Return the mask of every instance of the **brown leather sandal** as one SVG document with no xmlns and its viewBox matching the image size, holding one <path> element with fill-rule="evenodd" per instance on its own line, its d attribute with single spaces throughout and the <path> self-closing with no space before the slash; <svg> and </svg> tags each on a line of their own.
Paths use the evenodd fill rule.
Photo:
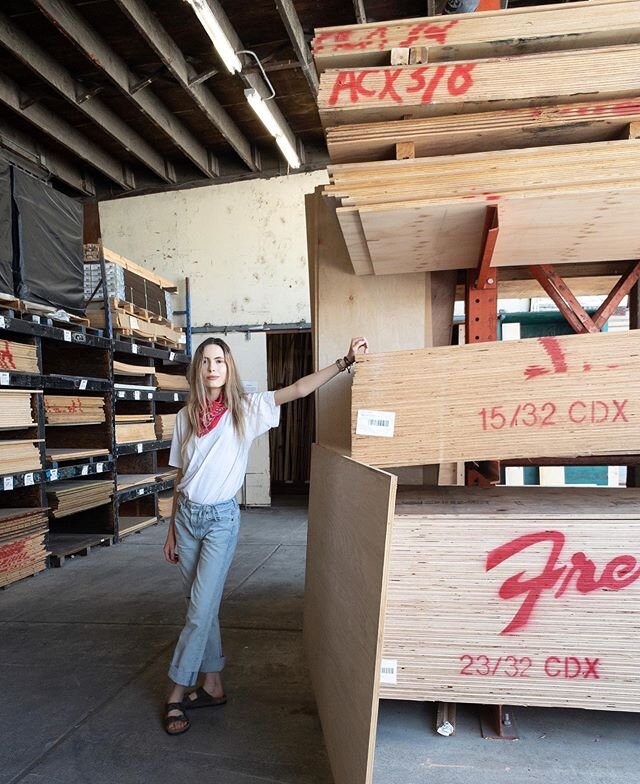
<svg viewBox="0 0 640 784">
<path fill-rule="evenodd" d="M 224 705 L 227 701 L 226 694 L 218 698 L 213 697 L 202 687 L 200 687 L 191 693 L 196 695 L 196 699 L 192 699 L 188 696 L 183 699 L 181 706 L 184 709 L 190 709 L 210 707 Z"/>
<path fill-rule="evenodd" d="M 177 735 L 182 734 L 190 729 L 191 724 L 184 711 L 183 705 L 181 703 L 174 702 L 166 704 L 165 709 L 164 726 L 165 732 L 170 735 Z M 171 730 L 171 725 L 179 722 L 186 722 L 186 726 L 180 729 L 175 730 Z M 172 711 L 180 711 L 179 715 L 168 715 Z"/>
</svg>

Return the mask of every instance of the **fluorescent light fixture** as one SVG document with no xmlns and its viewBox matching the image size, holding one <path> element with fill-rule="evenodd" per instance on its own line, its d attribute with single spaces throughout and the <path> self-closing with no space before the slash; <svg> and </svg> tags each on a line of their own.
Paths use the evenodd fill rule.
<svg viewBox="0 0 640 784">
<path fill-rule="evenodd" d="M 291 168 L 299 168 L 301 163 L 294 147 L 285 134 L 277 119 L 271 111 L 269 105 L 258 93 L 253 87 L 244 91 L 248 102 L 269 133 L 274 137 L 276 142 Z"/>
<path fill-rule="evenodd" d="M 233 74 L 242 70 L 242 64 L 233 47 L 226 35 L 214 13 L 206 1 L 207 0 L 187 0 L 195 12 L 198 18 L 211 40 L 216 50 L 229 72 Z"/>
</svg>

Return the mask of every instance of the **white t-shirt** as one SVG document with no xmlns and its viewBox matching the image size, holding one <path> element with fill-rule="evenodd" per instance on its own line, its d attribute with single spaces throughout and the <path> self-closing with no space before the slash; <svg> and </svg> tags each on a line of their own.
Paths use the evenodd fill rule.
<svg viewBox="0 0 640 784">
<path fill-rule="evenodd" d="M 184 469 L 184 476 L 177 488 L 189 501 L 201 504 L 213 504 L 232 499 L 243 485 L 250 447 L 254 439 L 279 424 L 280 407 L 276 405 L 273 390 L 262 393 L 245 395 L 245 433 L 243 438 L 238 438 L 231 417 L 227 410 L 212 431 L 201 437 L 191 436 L 185 450 L 185 462 L 183 466 L 181 445 L 186 428 L 186 408 L 181 409 L 176 418 L 169 460 L 171 466 Z"/>
</svg>

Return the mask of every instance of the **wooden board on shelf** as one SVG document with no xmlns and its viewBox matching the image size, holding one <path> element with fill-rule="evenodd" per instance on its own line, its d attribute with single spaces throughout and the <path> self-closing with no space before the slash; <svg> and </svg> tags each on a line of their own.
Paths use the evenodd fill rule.
<svg viewBox="0 0 640 784">
<path fill-rule="evenodd" d="M 0 429 L 16 429 L 32 427 L 36 424 L 33 416 L 31 391 L 9 390 L 0 390 Z"/>
<path fill-rule="evenodd" d="M 36 345 L 14 341 L 6 339 L 0 339 L 0 371 L 11 371 L 30 373 L 39 373 Z"/>
<path fill-rule="evenodd" d="M 380 654 L 387 580 L 386 567 L 397 480 L 395 476 L 365 466 L 314 444 L 312 454 L 304 617 L 304 640 L 311 677 L 335 784 L 368 784 L 372 780 L 381 660 Z M 357 554 L 358 569 L 354 569 L 354 554 Z"/>
<path fill-rule="evenodd" d="M 145 441 L 152 441 L 156 439 L 154 421 L 138 423 L 129 424 L 123 423 L 116 423 L 116 443 L 121 444 Z"/>
<path fill-rule="evenodd" d="M 328 70 L 321 75 L 318 102 L 321 120 L 324 127 L 350 123 L 400 119 L 408 114 L 418 117 L 429 117 L 581 102 L 587 97 L 597 100 L 612 100 L 638 97 L 640 90 L 640 44 L 583 50 L 455 62 L 446 64 Z"/>
<path fill-rule="evenodd" d="M 160 389 L 185 391 L 189 391 L 189 385 L 188 381 L 184 375 L 180 374 L 164 373 L 157 369 L 154 371 L 157 387 Z"/>
<path fill-rule="evenodd" d="M 397 679 L 380 687 L 383 698 L 491 704 L 530 705 L 626 711 L 640 711 L 640 673 L 632 629 L 640 612 L 640 574 L 636 559 L 640 544 L 640 490 L 532 487 L 513 489 L 452 488 L 398 491 L 392 533 L 384 635 L 383 657 L 393 662 Z"/>
<path fill-rule="evenodd" d="M 337 163 L 363 162 L 385 159 L 395 159 L 395 144 L 410 142 L 414 144 L 416 158 L 563 144 L 591 143 L 621 138 L 630 123 L 640 121 L 640 97 L 615 101 L 597 101 L 491 112 L 483 112 L 440 117 L 424 118 L 339 126 L 327 129 L 327 144 L 331 161 Z"/>
<path fill-rule="evenodd" d="M 388 466 L 533 457 L 567 457 L 602 454 L 634 454 L 640 451 L 640 411 L 635 370 L 640 352 L 640 332 L 629 332 L 563 336 L 359 356 L 352 391 L 352 433 L 351 456 L 373 466 Z"/>
<path fill-rule="evenodd" d="M 103 248 L 104 257 L 106 262 L 114 263 L 155 284 L 169 291 L 177 291 L 177 284 L 167 279 L 113 251 L 107 248 Z"/>
<path fill-rule="evenodd" d="M 114 360 L 113 365 L 114 371 L 114 375 L 137 376 L 143 376 L 153 374 L 154 370 L 153 366 L 143 365 L 137 365 L 116 360 Z"/>
<path fill-rule="evenodd" d="M 174 429 L 175 428 L 176 414 L 156 414 L 155 419 L 155 427 L 158 440 L 169 440 L 172 438 Z"/>
<path fill-rule="evenodd" d="M 0 508 L 0 588 L 43 570 L 48 553 L 44 543 L 48 524 L 47 510 L 42 508 Z"/>
<path fill-rule="evenodd" d="M 70 447 L 68 448 L 46 448 L 46 455 L 47 459 L 56 462 L 62 462 L 72 460 L 83 460 L 92 457 L 109 456 L 109 449 L 105 448 L 78 448 Z"/>
<path fill-rule="evenodd" d="M 123 538 L 126 536 L 142 530 L 153 525 L 156 525 L 159 521 L 158 517 L 154 516 L 150 517 L 142 516 L 119 516 L 119 537 Z"/>
<path fill-rule="evenodd" d="M 45 416 L 46 424 L 57 425 L 73 425 L 102 423 L 106 421 L 105 408 L 105 398 L 100 396 L 59 395 L 48 394 L 44 395 Z"/>
<path fill-rule="evenodd" d="M 118 473 L 118 489 L 121 490 L 150 484 L 154 484 L 157 480 L 157 475 L 153 473 L 141 474 L 130 474 Z"/>
<path fill-rule="evenodd" d="M 574 49 L 640 42 L 640 4 L 635 0 L 609 3 L 585 2 L 493 12 L 458 14 L 454 16 L 416 18 L 342 26 L 317 28 L 312 43 L 315 66 L 319 73 L 331 68 L 389 65 L 392 49 L 426 48 L 425 59 L 428 63 Z"/>
<path fill-rule="evenodd" d="M 42 466 L 38 444 L 40 443 L 38 439 L 12 439 L 10 440 L 0 440 L 0 475 L 26 471 L 39 470 Z"/>
<path fill-rule="evenodd" d="M 94 508 L 110 502 L 114 489 L 114 480 L 64 480 L 47 484 L 47 496 L 53 518 L 62 518 L 80 511 Z"/>
</svg>

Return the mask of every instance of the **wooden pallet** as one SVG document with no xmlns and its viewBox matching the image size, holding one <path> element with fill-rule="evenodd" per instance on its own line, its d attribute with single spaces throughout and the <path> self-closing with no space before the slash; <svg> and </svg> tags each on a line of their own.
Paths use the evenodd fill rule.
<svg viewBox="0 0 640 784">
<path fill-rule="evenodd" d="M 53 533 L 49 534 L 48 548 L 50 552 L 49 559 L 49 566 L 55 568 L 59 568 L 63 566 L 67 560 L 71 560 L 76 557 L 87 557 L 93 548 L 110 546 L 112 542 L 111 536 L 107 534 L 102 535 L 96 534 L 58 534 Z"/>
</svg>

